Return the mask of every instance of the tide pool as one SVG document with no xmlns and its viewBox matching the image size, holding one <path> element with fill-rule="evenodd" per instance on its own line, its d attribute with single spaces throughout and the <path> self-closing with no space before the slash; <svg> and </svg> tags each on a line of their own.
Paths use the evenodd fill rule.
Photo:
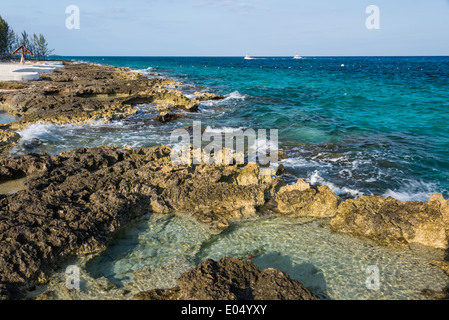
<svg viewBox="0 0 449 320">
<path fill-rule="evenodd" d="M 133 295 L 141 291 L 175 287 L 177 279 L 181 274 L 208 258 L 216 260 L 228 256 L 246 259 L 250 256 L 255 256 L 252 261 L 262 269 L 275 268 L 285 272 L 323 299 L 424 299 L 429 298 L 421 292 L 426 289 L 441 291 L 447 284 L 449 279 L 440 268 L 430 265 L 429 260 L 442 257 L 443 251 L 426 249 L 402 250 L 382 247 L 365 240 L 331 232 L 325 221 L 315 221 L 311 219 L 269 218 L 249 220 L 236 223 L 219 235 L 211 233 L 207 227 L 183 215 L 147 215 L 117 234 L 104 253 L 78 259 L 66 263 L 80 267 L 81 287 L 79 291 L 66 289 L 65 265 L 52 279 L 49 284 L 38 288 L 28 294 L 32 297 L 45 292 L 56 299 L 131 299 Z M 379 289 L 375 290 L 366 285 L 373 267 L 379 271 Z"/>
</svg>

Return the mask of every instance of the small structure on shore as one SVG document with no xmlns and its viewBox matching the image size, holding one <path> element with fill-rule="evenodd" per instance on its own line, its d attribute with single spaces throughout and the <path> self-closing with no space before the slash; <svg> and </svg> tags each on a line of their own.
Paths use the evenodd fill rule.
<svg viewBox="0 0 449 320">
<path fill-rule="evenodd" d="M 21 54 L 21 64 L 25 64 L 25 55 L 34 56 L 32 52 L 24 46 L 22 45 L 16 49 L 12 54 L 12 55 Z"/>
</svg>

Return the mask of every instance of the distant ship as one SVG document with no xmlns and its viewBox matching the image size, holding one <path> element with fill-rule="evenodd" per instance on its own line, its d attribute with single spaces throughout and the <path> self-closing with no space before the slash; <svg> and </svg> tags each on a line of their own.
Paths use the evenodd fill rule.
<svg viewBox="0 0 449 320">
<path fill-rule="evenodd" d="M 248 60 L 255 59 L 253 58 L 248 54 L 247 53 L 244 59 Z"/>
<path fill-rule="evenodd" d="M 302 59 L 302 57 L 296 54 L 297 55 L 294 55 L 293 59 Z"/>
</svg>

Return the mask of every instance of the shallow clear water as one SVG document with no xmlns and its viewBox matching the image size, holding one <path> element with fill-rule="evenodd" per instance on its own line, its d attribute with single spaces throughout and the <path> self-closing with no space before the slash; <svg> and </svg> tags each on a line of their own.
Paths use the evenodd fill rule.
<svg viewBox="0 0 449 320">
<path fill-rule="evenodd" d="M 21 179 L 17 179 L 5 182 L 0 182 L 0 194 L 12 194 L 24 189 L 25 189 L 25 187 L 24 182 L 28 179 L 26 178 L 19 178 Z"/>
<path fill-rule="evenodd" d="M 12 122 L 16 120 L 16 118 L 15 117 L 11 115 L 6 112 L 0 110 L 0 124 L 4 124 Z"/>
<path fill-rule="evenodd" d="M 208 258 L 217 260 L 222 257 L 233 256 L 245 259 L 250 255 L 257 256 L 253 260 L 261 269 L 276 268 L 288 273 L 291 277 L 301 282 L 314 293 L 324 299 L 426 299 L 421 292 L 424 288 L 439 291 L 448 284 L 449 279 L 440 268 L 432 266 L 428 263 L 428 259 L 435 259 L 443 254 L 439 251 L 416 251 L 385 248 L 362 240 L 330 232 L 326 223 L 308 219 L 268 218 L 239 222 L 219 235 L 210 233 L 207 227 L 184 216 L 176 215 L 148 215 L 119 233 L 105 252 L 98 256 L 71 262 L 81 268 L 81 290 L 78 292 L 65 290 L 65 275 L 63 271 L 54 277 L 48 286 L 42 287 L 29 295 L 33 296 L 49 289 L 56 298 L 71 299 L 125 299 L 130 298 L 139 291 L 157 288 L 169 288 L 176 285 L 176 280 L 182 273 Z M 380 271 L 380 290 L 369 290 L 366 285 L 366 281 L 369 276 L 366 269 L 370 266 L 377 266 Z"/>
<path fill-rule="evenodd" d="M 67 57 L 66 59 L 84 60 L 96 63 L 132 67 L 144 73 L 157 72 L 184 82 L 183 91 L 190 95 L 204 85 L 204 90 L 226 95 L 225 101 L 205 102 L 201 105 L 201 112 L 191 117 L 196 120 L 201 120 L 204 126 L 223 129 L 230 128 L 279 129 L 280 146 L 292 158 L 284 164 L 293 174 L 315 184 L 329 184 L 335 192 L 344 197 L 356 197 L 362 194 L 391 195 L 402 200 L 427 200 L 432 193 L 443 193 L 445 197 L 449 196 L 449 57 L 338 57 L 294 59 L 282 57 L 245 60 L 241 57 L 228 58 L 188 57 Z M 46 151 L 52 153 L 81 146 L 93 147 L 102 144 L 114 144 L 120 146 L 150 146 L 168 142 L 170 132 L 176 127 L 192 125 L 192 120 L 185 120 L 166 125 L 155 124 L 146 114 L 140 113 L 132 118 L 109 125 L 67 126 L 58 127 L 37 125 L 23 132 L 24 140 L 11 154 Z M 155 106 L 140 106 L 144 109 Z"/>
</svg>

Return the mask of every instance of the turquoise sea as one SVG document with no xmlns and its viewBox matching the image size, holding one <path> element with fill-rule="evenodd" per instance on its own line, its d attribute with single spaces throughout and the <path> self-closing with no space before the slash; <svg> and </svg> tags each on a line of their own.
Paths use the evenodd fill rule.
<svg viewBox="0 0 449 320">
<path fill-rule="evenodd" d="M 309 57 L 297 60 L 287 57 L 264 57 L 248 60 L 238 57 L 64 57 L 64 59 L 116 66 L 127 66 L 145 73 L 156 72 L 183 82 L 181 88 L 187 95 L 199 90 L 227 95 L 225 101 L 203 102 L 199 113 L 192 116 L 210 130 L 229 130 L 233 128 L 278 129 L 281 149 L 291 158 L 282 162 L 295 177 L 300 177 L 314 184 L 327 184 L 343 198 L 371 195 L 393 196 L 398 199 L 427 201 L 432 193 L 443 193 L 446 198 L 449 193 L 449 57 Z M 61 126 L 35 125 L 21 133 L 25 140 L 11 153 L 42 152 L 57 153 L 64 150 L 84 146 L 91 147 L 108 144 L 136 147 L 169 144 L 170 132 L 175 128 L 193 124 L 191 119 L 164 125 L 155 122 L 151 113 L 140 112 L 136 116 L 108 125 L 96 124 L 84 126 Z M 141 105 L 142 111 L 155 110 L 153 106 Z"/>
</svg>

